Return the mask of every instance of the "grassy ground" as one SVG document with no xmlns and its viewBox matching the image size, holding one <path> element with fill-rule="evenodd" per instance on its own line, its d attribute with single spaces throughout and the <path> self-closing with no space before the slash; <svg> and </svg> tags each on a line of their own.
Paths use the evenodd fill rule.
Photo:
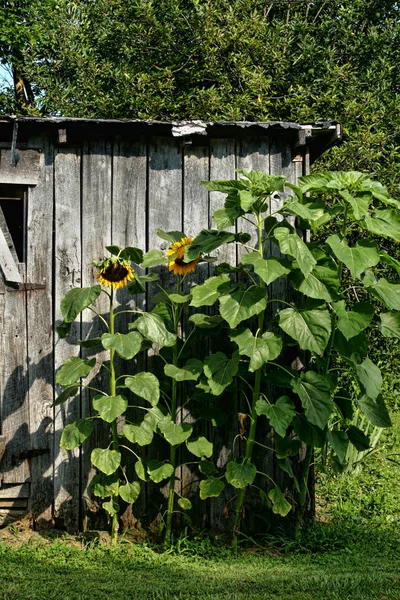
<svg viewBox="0 0 400 600">
<path fill-rule="evenodd" d="M 142 545 L 122 545 L 114 549 L 101 547 L 82 550 L 63 541 L 54 542 L 50 545 L 30 544 L 16 548 L 0 543 L 0 598 L 10 600 L 99 600 L 162 599 L 265 600 L 278 598 L 284 600 L 400 600 L 400 557 L 398 540 L 387 534 L 377 540 L 356 544 L 329 552 L 279 554 L 264 551 L 242 550 L 237 553 L 209 547 L 203 542 L 202 556 L 194 553 L 193 543 L 181 547 L 179 554 L 160 554 Z"/>
<path fill-rule="evenodd" d="M 368 457 L 359 473 L 345 476 L 319 476 L 319 513 L 322 520 L 303 532 L 302 539 L 296 543 L 285 537 L 261 538 L 256 545 L 242 546 L 235 552 L 206 537 L 193 541 L 183 535 L 168 553 L 150 547 L 149 542 L 133 543 L 126 539 L 113 549 L 94 542 L 85 545 L 78 540 L 64 535 L 51 541 L 37 533 L 31 536 L 26 527 L 11 526 L 0 531 L 0 600 L 136 600 L 157 599 L 270 600 L 400 600 L 400 417 L 396 417 L 394 430 L 385 435 L 378 451 Z"/>
</svg>

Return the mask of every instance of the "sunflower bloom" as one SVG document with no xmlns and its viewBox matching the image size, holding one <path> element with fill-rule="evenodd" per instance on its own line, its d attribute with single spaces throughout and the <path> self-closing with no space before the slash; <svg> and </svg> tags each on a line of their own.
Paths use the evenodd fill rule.
<svg viewBox="0 0 400 600">
<path fill-rule="evenodd" d="M 190 272 L 193 272 L 200 259 L 198 258 L 189 262 L 185 262 L 183 260 L 186 248 L 192 243 L 193 239 L 189 237 L 185 237 L 178 241 L 174 242 L 169 248 L 166 253 L 166 257 L 171 257 L 172 259 L 168 264 L 168 269 L 176 275 L 184 275 Z"/>
<path fill-rule="evenodd" d="M 117 257 L 112 257 L 106 259 L 96 267 L 98 268 L 97 278 L 102 285 L 117 289 L 121 288 L 127 285 L 129 281 L 134 279 L 134 271 L 127 261 Z"/>
</svg>

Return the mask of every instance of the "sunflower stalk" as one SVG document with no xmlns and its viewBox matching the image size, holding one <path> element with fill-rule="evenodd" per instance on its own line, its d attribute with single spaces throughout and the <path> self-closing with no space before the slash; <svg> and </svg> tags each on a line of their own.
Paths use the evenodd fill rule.
<svg viewBox="0 0 400 600">
<path fill-rule="evenodd" d="M 115 398 L 117 391 L 117 386 L 115 366 L 115 351 L 112 347 L 109 351 L 110 361 L 110 396 Z M 115 512 L 112 517 L 111 530 L 111 545 L 115 545 L 118 539 L 119 517 L 119 513 Z M 112 449 L 119 452 L 119 443 L 117 425 L 117 418 L 111 422 L 112 436 Z M 115 333 L 113 297 L 114 295 L 112 287 L 110 295 L 109 326 L 110 335 Z M 118 497 L 118 493 L 113 495 L 113 500 Z"/>
</svg>

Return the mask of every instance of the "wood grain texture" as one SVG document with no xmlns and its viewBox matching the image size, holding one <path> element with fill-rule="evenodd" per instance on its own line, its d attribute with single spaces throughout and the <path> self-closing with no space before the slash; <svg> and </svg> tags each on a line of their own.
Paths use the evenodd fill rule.
<svg viewBox="0 0 400 600">
<path fill-rule="evenodd" d="M 104 247 L 112 243 L 112 147 L 110 141 L 99 140 L 84 144 L 82 158 L 82 261 L 81 265 L 82 279 L 82 287 L 89 287 L 97 284 L 96 271 L 92 264 L 93 259 L 99 260 L 108 254 Z M 81 473 L 81 492 L 85 499 L 86 513 L 84 517 L 84 528 L 104 525 L 104 514 L 95 510 L 96 504 L 91 501 L 90 483 L 96 471 L 91 465 L 90 456 L 93 447 L 106 448 L 110 441 L 110 426 L 99 419 L 95 423 L 95 430 L 82 446 Z M 82 313 L 82 340 L 100 336 L 106 331 L 104 324 L 88 309 Z M 109 379 L 106 371 L 97 365 L 84 383 L 99 389 L 109 390 Z M 82 417 L 95 416 L 91 398 L 97 393 L 85 389 L 82 393 Z M 107 318 L 109 308 L 109 300 L 105 294 L 101 294 L 93 306 L 98 313 Z M 96 356 L 97 363 L 108 360 L 109 355 L 106 351 L 98 353 L 96 349 L 82 349 L 82 357 Z"/>
<path fill-rule="evenodd" d="M 28 345 L 29 415 L 32 449 L 49 450 L 48 454 L 39 455 L 30 459 L 31 485 L 30 509 L 37 520 L 51 521 L 54 493 L 53 480 L 54 450 L 54 418 L 52 405 L 54 397 L 53 356 L 53 298 L 52 293 L 53 271 L 53 194 L 54 174 L 53 170 L 54 150 L 50 139 L 44 136 L 41 140 L 43 151 L 43 157 L 38 186 L 29 189 L 28 196 L 27 223 L 27 282 L 46 285 L 45 290 L 27 291 Z"/>
<path fill-rule="evenodd" d="M 5 184 L 37 185 L 40 180 L 41 167 L 43 166 L 44 156 L 40 151 L 34 150 L 16 150 L 16 156 L 17 160 L 16 165 L 10 165 L 11 152 L 7 149 L 0 149 L 0 183 Z"/>
<path fill-rule="evenodd" d="M 59 325 L 63 321 L 60 309 L 60 303 L 65 294 L 71 289 L 81 286 L 81 200 L 80 184 L 81 150 L 60 148 L 56 150 L 54 162 L 55 184 L 55 255 L 54 274 L 55 278 L 54 299 L 55 324 Z M 70 531 L 79 531 L 80 505 L 80 449 L 70 451 L 60 448 L 61 435 L 65 426 L 80 417 L 80 393 L 75 398 L 55 407 L 55 432 L 54 443 L 55 447 L 54 470 L 54 514 L 56 519 L 60 519 L 60 524 Z M 80 317 L 72 325 L 70 333 L 67 338 L 61 339 L 57 335 L 54 350 L 54 362 L 56 372 L 70 356 L 79 356 L 80 350 L 77 340 L 81 338 Z M 57 386 L 56 395 L 64 389 Z"/>
</svg>

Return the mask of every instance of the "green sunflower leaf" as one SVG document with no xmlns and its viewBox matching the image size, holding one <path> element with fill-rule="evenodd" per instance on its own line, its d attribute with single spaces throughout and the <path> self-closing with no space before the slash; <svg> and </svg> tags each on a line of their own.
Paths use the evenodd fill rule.
<svg viewBox="0 0 400 600">
<path fill-rule="evenodd" d="M 219 298 L 220 306 L 220 314 L 228 323 L 233 330 L 240 322 L 258 314 L 266 308 L 267 302 L 266 292 L 264 288 L 255 286 L 242 287 L 230 293 Z"/>
<path fill-rule="evenodd" d="M 75 288 L 69 291 L 62 299 L 60 305 L 60 309 L 65 323 L 72 323 L 78 315 L 86 308 L 91 305 L 100 294 L 101 292 L 101 285 L 97 285 L 86 288 Z"/>
<path fill-rule="evenodd" d="M 192 508 L 192 504 L 190 500 L 187 498 L 179 498 L 177 504 L 184 510 L 189 510 Z"/>
<path fill-rule="evenodd" d="M 160 386 L 159 381 L 156 376 L 148 372 L 139 372 L 132 376 L 126 377 L 124 383 L 133 393 L 149 402 L 153 407 L 157 405 L 160 397 Z"/>
<path fill-rule="evenodd" d="M 107 475 L 111 475 L 117 470 L 120 465 L 121 459 L 121 454 L 119 451 L 99 448 L 94 448 L 91 454 L 91 461 L 95 467 Z"/>
<path fill-rule="evenodd" d="M 199 485 L 200 491 L 200 498 L 203 500 L 210 497 L 218 497 L 221 493 L 225 487 L 223 482 L 219 479 L 214 477 L 209 477 L 205 480 L 201 480 Z"/>
<path fill-rule="evenodd" d="M 164 264 L 168 262 L 168 258 L 164 257 L 161 251 L 157 249 L 152 249 L 144 255 L 141 264 L 140 262 L 140 267 L 144 269 L 147 268 Z"/>
<path fill-rule="evenodd" d="M 179 242 L 184 238 L 186 237 L 184 233 L 182 232 L 176 231 L 172 231 L 166 232 L 160 228 L 156 230 L 157 236 L 171 243 L 172 244 L 175 242 Z"/>
<path fill-rule="evenodd" d="M 94 495 L 103 499 L 112 496 L 117 495 L 118 493 L 120 481 L 118 476 L 115 472 L 111 475 L 106 475 L 102 473 L 94 476 L 91 482 L 90 486 L 92 490 Z"/>
<path fill-rule="evenodd" d="M 272 510 L 274 514 L 278 514 L 284 517 L 289 513 L 292 508 L 291 504 L 285 499 L 284 495 L 278 486 L 276 486 L 268 493 L 268 497 L 272 503 Z"/>
<path fill-rule="evenodd" d="M 162 346 L 167 346 L 167 347 L 175 345 L 176 341 L 176 335 L 167 330 L 165 323 L 160 315 L 153 313 L 144 313 L 136 320 L 130 324 L 130 329 L 138 329 L 143 336 L 152 342 Z"/>
<path fill-rule="evenodd" d="M 371 267 L 376 266 L 379 262 L 380 258 L 379 253 L 379 249 L 375 241 L 365 239 L 359 240 L 354 247 L 349 247 L 347 241 L 344 239 L 340 239 L 338 235 L 334 235 L 329 237 L 326 241 L 339 261 L 344 263 L 350 271 L 352 276 L 356 278 L 360 278 L 361 274 Z"/>
<path fill-rule="evenodd" d="M 300 440 L 309 445 L 320 448 L 324 446 L 326 439 L 327 428 L 323 430 L 313 424 L 309 422 L 303 413 L 298 413 L 293 419 L 293 427 L 296 434 L 300 439 Z"/>
<path fill-rule="evenodd" d="M 57 406 L 63 403 L 72 397 L 76 396 L 77 392 L 80 390 L 80 386 L 74 385 L 72 385 L 63 390 L 63 392 L 59 395 L 55 401 L 52 406 Z"/>
<path fill-rule="evenodd" d="M 374 426 L 380 427 L 384 428 L 392 426 L 391 420 L 386 406 L 384 402 L 383 398 L 380 394 L 374 399 L 373 399 L 364 394 L 357 402 L 358 406 L 365 415 Z"/>
<path fill-rule="evenodd" d="M 395 310 L 400 310 L 400 284 L 395 284 L 388 282 L 386 279 L 382 278 L 379 281 L 371 286 L 374 291 L 378 296 L 383 303 L 390 309 Z"/>
<path fill-rule="evenodd" d="M 233 353 L 232 358 L 227 357 L 223 352 L 217 352 L 206 357 L 203 368 L 209 384 L 212 395 L 220 395 L 228 385 L 232 383 L 234 377 L 238 371 L 239 361 L 239 355 L 237 352 Z"/>
<path fill-rule="evenodd" d="M 120 510 L 119 505 L 115 497 L 114 497 L 107 501 L 102 503 L 103 508 L 109 515 L 111 517 L 117 514 L 118 514 L 119 510 Z"/>
<path fill-rule="evenodd" d="M 204 437 L 200 436 L 195 439 L 189 440 L 186 441 L 186 445 L 189 451 L 196 456 L 200 458 L 211 458 L 213 451 L 213 444 Z"/>
<path fill-rule="evenodd" d="M 140 350 L 143 340 L 142 335 L 138 332 L 129 332 L 128 334 L 114 333 L 116 334 L 106 333 L 102 335 L 101 340 L 103 347 L 108 350 L 113 349 L 116 351 L 119 356 L 125 360 L 129 360 L 136 356 Z"/>
<path fill-rule="evenodd" d="M 94 409 L 98 411 L 100 418 L 109 423 L 112 423 L 114 420 L 125 412 L 128 406 L 128 402 L 126 398 L 122 395 L 112 396 L 105 396 L 101 394 L 96 394 L 93 399 L 93 405 Z"/>
<path fill-rule="evenodd" d="M 189 262 L 198 258 L 203 254 L 208 254 L 224 244 L 230 243 L 235 240 L 235 235 L 226 231 L 208 230 L 203 229 L 194 239 L 191 244 L 186 247 L 184 258 L 185 262 Z"/>
<path fill-rule="evenodd" d="M 141 249 L 134 247 L 128 247 L 130 246 L 126 247 L 121 251 L 120 258 L 128 262 L 134 262 L 134 263 L 139 265 L 143 260 L 143 252 Z"/>
<path fill-rule="evenodd" d="M 316 260 L 315 260 L 307 246 L 297 233 L 292 233 L 285 227 L 277 227 L 274 231 L 273 235 L 277 239 L 281 252 L 294 258 L 297 262 L 302 273 L 306 277 L 310 274 L 316 264 Z"/>
<path fill-rule="evenodd" d="M 140 492 L 140 484 L 136 481 L 131 483 L 127 483 L 124 485 L 120 486 L 119 491 L 120 496 L 126 503 L 131 504 L 135 502 L 139 496 Z"/>
<path fill-rule="evenodd" d="M 79 379 L 87 376 L 95 365 L 96 363 L 96 359 L 82 359 L 78 357 L 71 357 L 65 361 L 64 365 L 60 368 L 56 375 L 56 383 L 63 386 L 68 386 L 76 383 Z"/>
<path fill-rule="evenodd" d="M 289 279 L 294 288 L 309 297 L 315 299 L 321 299 L 331 303 L 332 300 L 331 294 L 323 282 L 319 280 L 314 272 L 310 273 L 306 278 L 300 270 L 295 270 L 290 273 Z"/>
<path fill-rule="evenodd" d="M 190 423 L 186 423 L 176 424 L 168 418 L 166 418 L 158 422 L 158 428 L 165 438 L 170 445 L 175 446 L 180 444 L 186 441 L 190 436 L 194 427 Z"/>
<path fill-rule="evenodd" d="M 370 440 L 368 436 L 366 436 L 364 432 L 355 426 L 351 425 L 346 432 L 350 442 L 354 445 L 356 449 L 360 452 L 367 450 L 371 447 L 370 444 Z"/>
<path fill-rule="evenodd" d="M 357 362 L 361 362 L 361 359 L 367 354 L 369 347 L 369 342 L 365 332 L 361 332 L 356 336 L 347 340 L 339 330 L 336 330 L 334 335 L 333 346 L 341 355 L 349 359 L 353 359 L 357 356 Z"/>
<path fill-rule="evenodd" d="M 228 275 L 223 274 L 218 276 L 214 276 L 205 281 L 203 284 L 194 286 L 191 291 L 192 293 L 192 299 L 190 306 L 196 307 L 209 306 L 213 305 L 220 296 L 227 292 L 231 284 L 231 282 Z"/>
<path fill-rule="evenodd" d="M 300 378 L 294 379 L 292 383 L 292 390 L 299 395 L 303 407 L 308 421 L 321 429 L 324 429 L 333 411 L 334 406 L 331 397 L 331 384 L 329 379 L 325 376 L 320 375 L 311 370 L 301 374 Z"/>
<path fill-rule="evenodd" d="M 282 340 L 271 332 L 266 332 L 260 337 L 254 337 L 252 333 L 249 329 L 243 330 L 237 330 L 231 334 L 230 339 L 238 345 L 239 349 L 239 354 L 248 356 L 250 359 L 249 371 L 253 372 L 259 369 L 264 364 L 269 361 L 272 361 L 280 355 L 282 348 Z"/>
<path fill-rule="evenodd" d="M 128 439 L 132 443 L 136 443 L 140 446 L 144 446 L 148 445 L 153 441 L 154 431 L 153 427 L 146 421 L 143 421 L 139 426 L 131 424 L 125 424 L 122 430 L 122 435 Z"/>
<path fill-rule="evenodd" d="M 265 415 L 269 420 L 270 424 L 283 439 L 286 435 L 286 431 L 296 413 L 294 404 L 292 400 L 286 396 L 280 396 L 274 404 L 270 404 L 260 398 L 256 403 L 256 411 L 258 415 Z"/>
<path fill-rule="evenodd" d="M 234 487 L 239 489 L 243 489 L 252 484 L 255 478 L 257 470 L 255 465 L 249 462 L 245 462 L 229 461 L 226 466 L 226 472 L 225 476 L 228 483 L 229 483 Z"/>
<path fill-rule="evenodd" d="M 199 465 L 199 471 L 203 474 L 207 476 L 212 476 L 218 473 L 217 469 L 214 464 L 214 463 L 203 458 L 203 459 L 200 460 Z"/>
<path fill-rule="evenodd" d="M 78 420 L 65 426 L 62 433 L 60 443 L 60 447 L 68 450 L 72 450 L 78 447 L 89 437 L 93 430 L 93 424 L 92 420 L 86 419 L 78 419 Z"/>
<path fill-rule="evenodd" d="M 166 462 L 161 462 L 155 459 L 150 459 L 147 463 L 147 472 L 150 478 L 153 482 L 158 483 L 170 477 L 174 471 L 173 467 L 170 463 Z"/>
<path fill-rule="evenodd" d="M 331 430 L 327 432 L 327 437 L 330 444 L 335 452 L 338 459 L 340 463 L 344 463 L 349 442 L 348 436 L 345 431 L 335 430 Z"/>
<path fill-rule="evenodd" d="M 384 313 L 380 313 L 380 331 L 384 337 L 391 337 L 400 338 L 400 314 L 396 312 L 388 312 Z"/>
<path fill-rule="evenodd" d="M 282 438 L 278 433 L 275 437 L 275 447 L 276 455 L 278 459 L 282 459 L 291 456 L 295 456 L 297 455 L 302 444 L 301 440 L 286 436 Z"/>
<path fill-rule="evenodd" d="M 249 264 L 253 265 L 255 273 L 268 285 L 280 277 L 289 274 L 291 269 L 287 267 L 284 260 L 273 257 L 267 259 L 261 258 L 258 252 L 252 252 L 242 257 L 242 264 Z"/>
<path fill-rule="evenodd" d="M 400 241 L 400 214 L 398 209 L 385 209 L 383 210 L 376 210 L 373 216 L 367 215 L 364 222 L 367 229 L 372 233 L 379 236 L 390 238 L 398 242 Z"/>
<path fill-rule="evenodd" d="M 375 307 L 366 302 L 360 302 L 354 305 L 350 311 L 346 311 L 346 304 L 344 300 L 334 304 L 333 307 L 338 317 L 337 326 L 347 340 L 348 340 L 356 336 L 362 331 L 368 327 L 375 313 Z"/>
<path fill-rule="evenodd" d="M 331 332 L 331 318 L 328 310 L 321 308 L 317 308 L 306 310 L 299 310 L 295 308 L 288 308 L 280 311 L 279 316 L 279 324 L 282 330 L 284 331 L 299 343 L 300 348 L 304 350 L 309 350 L 321 356 L 328 343 Z"/>
<path fill-rule="evenodd" d="M 368 397 L 374 400 L 379 396 L 383 383 L 381 372 L 379 368 L 367 357 L 363 362 L 355 367 L 356 371 L 357 377 Z"/>
<path fill-rule="evenodd" d="M 164 374 L 180 382 L 183 381 L 197 381 L 200 375 L 203 371 L 203 364 L 201 360 L 195 359 L 190 359 L 183 368 L 179 368 L 171 364 L 164 365 Z"/>
<path fill-rule="evenodd" d="M 213 329 L 219 326 L 223 321 L 222 317 L 215 315 L 210 316 L 205 314 L 197 313 L 190 316 L 189 321 L 193 323 L 197 327 L 201 329 Z"/>
</svg>

